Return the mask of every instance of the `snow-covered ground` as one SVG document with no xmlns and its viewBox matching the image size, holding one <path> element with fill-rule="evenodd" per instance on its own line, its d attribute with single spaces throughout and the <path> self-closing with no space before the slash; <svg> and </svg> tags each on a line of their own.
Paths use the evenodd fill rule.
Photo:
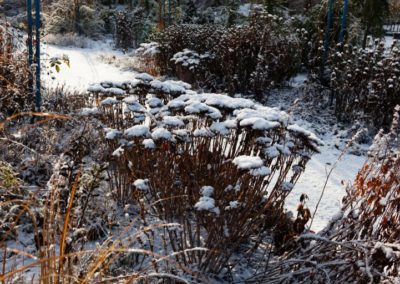
<svg viewBox="0 0 400 284">
<path fill-rule="evenodd" d="M 320 231 L 342 207 L 342 199 L 346 193 L 346 187 L 355 180 L 357 174 L 363 165 L 366 159 L 365 154 L 369 145 L 359 145 L 345 149 L 347 141 L 352 137 L 352 130 L 348 129 L 337 122 L 332 112 L 322 108 L 318 110 L 318 106 L 314 106 L 309 102 L 304 102 L 300 101 L 292 111 L 294 119 L 298 125 L 317 134 L 320 139 L 324 141 L 325 145 L 320 148 L 321 153 L 314 155 L 307 165 L 305 171 L 292 191 L 286 199 L 286 209 L 292 211 L 296 217 L 300 196 L 304 193 L 308 195 L 309 199 L 306 203 L 313 214 L 325 186 L 325 189 L 311 228 L 314 231 Z M 297 99 L 302 99 L 302 88 L 307 77 L 305 74 L 299 74 L 291 84 L 292 89 L 280 91 L 272 94 L 268 100 L 267 104 L 288 111 Z M 327 176 L 333 165 L 335 167 L 327 181 Z M 342 153 L 342 158 L 338 160 Z"/>
<path fill-rule="evenodd" d="M 315 231 L 321 230 L 341 208 L 341 201 L 346 192 L 345 191 L 346 186 L 354 181 L 357 173 L 365 162 L 365 157 L 351 154 L 345 153 L 342 159 L 335 166 L 330 177 L 327 182 L 328 173 L 341 154 L 343 150 L 338 150 L 330 142 L 333 137 L 329 135 L 320 138 L 325 142 L 325 146 L 320 147 L 321 153 L 314 155 L 307 165 L 306 169 L 286 201 L 287 209 L 297 214 L 296 210 L 299 203 L 300 196 L 304 193 L 308 195 L 309 199 L 306 203 L 313 214 L 324 187 L 327 180 L 325 191 L 314 219 L 311 229 Z"/>
<path fill-rule="evenodd" d="M 122 52 L 112 49 L 109 42 L 103 43 L 99 43 L 94 47 L 86 48 L 57 46 L 53 45 L 43 45 L 44 59 L 47 63 L 51 57 L 61 57 L 65 54 L 69 59 L 70 63 L 70 67 L 63 63 L 58 74 L 54 68 L 48 68 L 45 73 L 43 78 L 46 85 L 48 88 L 63 86 L 67 87 L 69 90 L 86 91 L 87 87 L 92 83 L 97 83 L 101 81 L 108 80 L 124 81 L 125 80 L 132 79 L 134 73 L 131 71 L 124 71 L 117 67 L 106 63 L 101 58 L 101 56 L 114 56 L 117 58 L 126 56 Z M 50 75 L 46 73 L 50 71 Z"/>
<path fill-rule="evenodd" d="M 45 82 L 48 87 L 54 87 L 65 84 L 70 89 L 74 90 L 85 91 L 90 84 L 105 80 L 111 80 L 122 81 L 134 78 L 134 71 L 125 71 L 112 65 L 108 64 L 101 60 L 101 56 L 106 54 L 115 56 L 117 58 L 122 58 L 127 56 L 120 52 L 111 49 L 110 45 L 106 44 L 102 45 L 90 48 L 62 47 L 51 45 L 45 45 L 44 52 L 47 53 L 48 58 L 64 54 L 68 56 L 70 60 L 70 69 L 65 65 L 62 66 L 60 72 L 51 74 L 45 76 Z M 296 214 L 296 209 L 299 202 L 300 195 L 305 192 L 310 199 L 307 203 L 312 213 L 313 212 L 323 189 L 327 178 L 327 173 L 332 165 L 337 161 L 342 151 L 335 147 L 337 137 L 333 136 L 331 132 L 327 131 L 325 135 L 319 137 L 325 141 L 325 146 L 321 147 L 321 153 L 314 156 L 307 166 L 305 173 L 302 175 L 296 186 L 287 199 L 287 208 Z M 345 193 L 346 183 L 353 181 L 358 171 L 362 166 L 365 160 L 364 156 L 357 156 L 347 153 L 337 165 L 327 183 L 326 189 L 315 218 L 313 222 L 312 229 L 318 231 L 322 229 L 332 217 L 337 213 L 341 206 L 341 200 Z M 295 116 L 294 118 L 299 125 L 313 131 L 316 124 L 312 121 L 308 121 Z M 304 76 L 299 76 L 292 86 L 296 88 L 301 86 L 305 78 Z M 279 104 L 285 104 L 289 107 L 290 101 L 281 100 Z M 55 79 L 50 78 L 55 75 Z"/>
<path fill-rule="evenodd" d="M 388 49 L 392 47 L 394 40 L 393 36 L 386 36 L 384 37 L 385 43 L 385 48 Z"/>
</svg>

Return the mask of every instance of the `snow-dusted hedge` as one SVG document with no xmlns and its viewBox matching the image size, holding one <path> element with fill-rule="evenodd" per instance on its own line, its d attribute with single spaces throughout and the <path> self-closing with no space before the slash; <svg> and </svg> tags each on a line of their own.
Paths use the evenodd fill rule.
<svg viewBox="0 0 400 284">
<path fill-rule="evenodd" d="M 120 83 L 107 81 L 89 88 L 98 98 L 101 115 L 110 128 L 105 128 L 105 137 L 110 147 L 109 158 L 111 162 L 109 169 L 110 183 L 116 197 L 122 202 L 143 202 L 148 199 L 146 210 L 154 212 L 167 221 L 183 224 L 181 230 L 171 230 L 170 249 L 177 251 L 199 247 L 206 247 L 210 252 L 194 252 L 178 258 L 180 262 L 197 263 L 202 270 L 220 271 L 237 248 L 251 236 L 257 234 L 261 228 L 271 227 L 281 216 L 285 199 L 295 184 L 311 155 L 318 150 L 319 140 L 311 133 L 294 124 L 287 114 L 276 109 L 263 106 L 247 99 L 235 98 L 220 94 L 199 94 L 189 90 L 190 86 L 182 82 L 169 81 L 161 82 L 146 74 L 138 74 L 133 81 Z"/>
<path fill-rule="evenodd" d="M 290 25 L 282 18 L 260 12 L 253 15 L 249 23 L 242 26 L 235 26 L 227 29 L 216 25 L 175 25 L 166 29 L 155 38 L 159 45 L 159 52 L 156 56 L 157 61 L 163 73 L 169 73 L 177 76 L 181 79 L 212 90 L 222 90 L 231 93 L 239 92 L 261 94 L 275 85 L 283 83 L 298 71 L 300 63 L 300 45 L 295 33 L 291 31 Z"/>
<path fill-rule="evenodd" d="M 355 47 L 345 46 L 342 52 L 334 52 L 331 57 L 330 63 L 331 67 L 331 78 L 330 82 L 335 96 L 336 112 L 340 120 L 353 121 L 360 118 L 378 129 L 381 127 L 389 128 L 392 120 L 393 109 L 400 103 L 400 53 L 396 41 L 390 50 L 386 50 L 384 44 L 377 41 L 366 50 L 359 49 Z"/>
</svg>

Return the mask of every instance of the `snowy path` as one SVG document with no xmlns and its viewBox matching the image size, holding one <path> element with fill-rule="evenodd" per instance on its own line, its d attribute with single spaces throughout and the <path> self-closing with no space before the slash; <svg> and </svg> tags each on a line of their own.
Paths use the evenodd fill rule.
<svg viewBox="0 0 400 284">
<path fill-rule="evenodd" d="M 355 180 L 357 173 L 362 167 L 366 159 L 364 155 L 358 156 L 351 153 L 354 147 L 346 150 L 340 162 L 338 160 L 347 142 L 348 134 L 352 132 L 345 126 L 338 125 L 333 113 L 329 114 L 322 106 L 320 109 L 311 103 L 299 103 L 294 113 L 293 118 L 297 124 L 317 134 L 320 139 L 324 141 L 325 145 L 320 148 L 321 153 L 314 155 L 307 165 L 305 171 L 301 176 L 298 182 L 286 200 L 286 208 L 291 211 L 296 215 L 300 197 L 304 193 L 308 195 L 309 199 L 307 205 L 313 214 L 326 182 L 326 188 L 320 203 L 311 230 L 318 231 L 322 229 L 342 207 L 342 200 L 346 193 L 346 187 Z M 293 90 L 286 91 L 284 90 L 275 94 L 268 100 L 267 104 L 278 108 L 287 109 L 292 106 L 294 101 L 298 99 L 302 100 L 303 91 L 302 87 L 306 78 L 303 74 L 299 74 L 292 83 Z M 360 153 L 365 153 L 369 145 L 358 145 Z M 337 162 L 328 181 L 327 178 L 328 173 L 336 162 Z"/>
<path fill-rule="evenodd" d="M 70 63 L 70 68 L 64 64 L 61 65 L 61 69 L 59 73 L 57 73 L 53 70 L 51 74 L 43 76 L 46 86 L 51 88 L 64 85 L 69 87 L 67 88 L 71 90 L 85 91 L 90 83 L 97 83 L 106 80 L 119 80 L 121 81 L 131 79 L 133 78 L 134 72 L 130 71 L 123 71 L 116 67 L 106 63 L 100 60 L 99 56 L 103 54 L 113 54 L 116 56 L 122 56 L 121 52 L 111 50 L 109 46 L 103 44 L 95 48 L 59 47 L 61 46 L 48 45 L 44 45 L 43 51 L 47 60 L 52 57 L 66 55 L 69 57 Z"/>
<path fill-rule="evenodd" d="M 357 156 L 350 154 L 345 154 L 342 160 L 338 162 L 329 179 L 323 196 L 316 215 L 312 225 L 313 231 L 318 231 L 324 228 L 324 227 L 341 208 L 341 201 L 346 192 L 345 191 L 346 185 L 353 182 L 359 170 L 365 162 L 365 157 L 361 156 Z M 301 193 L 306 193 L 309 198 L 307 204 L 313 214 L 316 205 L 324 187 L 327 178 L 327 174 L 342 152 L 336 149 L 332 149 L 332 146 L 322 146 L 320 154 L 315 155 L 307 165 L 306 169 L 293 190 L 288 197 L 286 204 L 287 208 L 297 215 L 296 210 Z"/>
<path fill-rule="evenodd" d="M 286 207 L 297 215 L 297 207 L 301 193 L 306 193 L 309 198 L 307 204 L 311 211 L 313 213 L 326 181 L 327 174 L 342 152 L 334 147 L 335 142 L 335 138 L 331 133 L 320 138 L 327 144 L 321 148 L 321 154 L 314 155 L 308 164 L 305 171 L 299 180 L 294 189 L 287 198 Z M 337 165 L 328 181 L 325 192 L 320 204 L 314 221 L 311 229 L 318 231 L 324 228 L 324 227 L 340 209 L 342 205 L 341 201 L 345 194 L 346 185 L 354 181 L 358 172 L 362 167 L 366 160 L 366 156 L 358 156 L 346 153 L 343 158 Z M 392 46 L 394 40 L 392 36 L 384 36 L 385 48 L 388 49 Z M 294 87 L 299 87 L 306 78 L 303 76 L 297 76 L 292 85 Z M 312 126 L 315 126 L 312 121 L 306 122 L 304 126 L 301 121 L 297 123 L 307 129 L 313 131 Z M 280 106 L 279 102 L 276 106 Z"/>
</svg>

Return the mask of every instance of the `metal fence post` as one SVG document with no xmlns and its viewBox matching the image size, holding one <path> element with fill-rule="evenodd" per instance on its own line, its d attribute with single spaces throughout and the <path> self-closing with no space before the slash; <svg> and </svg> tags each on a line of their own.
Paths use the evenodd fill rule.
<svg viewBox="0 0 400 284">
<path fill-rule="evenodd" d="M 33 99 L 33 76 L 31 68 L 33 63 L 33 43 L 32 39 L 33 29 L 32 6 L 32 0 L 27 0 L 27 13 L 28 33 L 27 43 L 28 51 L 28 65 L 29 69 L 28 82 L 28 89 L 30 97 Z"/>
<path fill-rule="evenodd" d="M 324 41 L 324 47 L 322 61 L 320 75 L 322 80 L 324 73 L 325 65 L 327 60 L 329 47 L 330 45 L 330 39 L 333 23 L 333 16 L 334 0 L 328 0 L 327 27 L 325 32 Z"/>
<path fill-rule="evenodd" d="M 35 0 L 35 14 L 36 20 L 35 18 L 36 30 L 36 95 L 35 99 L 36 111 L 40 112 L 41 102 L 41 74 L 40 53 L 40 29 L 41 25 L 40 8 L 40 0 Z"/>
</svg>

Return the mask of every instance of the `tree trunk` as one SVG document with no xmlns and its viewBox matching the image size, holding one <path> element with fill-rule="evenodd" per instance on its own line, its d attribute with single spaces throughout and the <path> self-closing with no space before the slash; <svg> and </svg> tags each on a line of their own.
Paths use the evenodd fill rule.
<svg viewBox="0 0 400 284">
<path fill-rule="evenodd" d="M 159 21 L 158 26 L 159 24 L 159 29 L 162 30 L 165 28 L 164 18 L 165 6 L 165 0 L 158 0 L 159 6 Z"/>
</svg>

